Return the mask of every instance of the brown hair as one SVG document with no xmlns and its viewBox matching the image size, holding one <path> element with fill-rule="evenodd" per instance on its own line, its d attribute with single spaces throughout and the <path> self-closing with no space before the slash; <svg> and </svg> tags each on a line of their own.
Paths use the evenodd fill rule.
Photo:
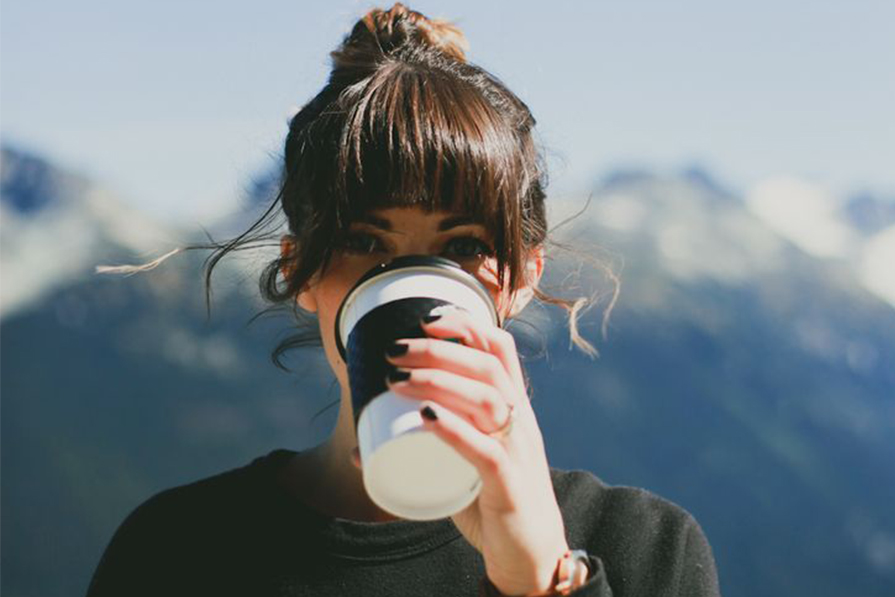
<svg viewBox="0 0 895 597">
<path fill-rule="evenodd" d="M 211 273 L 225 255 L 272 238 L 268 232 L 282 214 L 287 218 L 292 250 L 267 264 L 260 277 L 261 294 L 272 303 L 291 303 L 299 322 L 310 323 L 315 319 L 297 308 L 294 298 L 318 270 L 325 270 L 340 239 L 353 221 L 374 208 L 416 206 L 428 211 L 455 211 L 471 215 L 486 226 L 493 236 L 499 284 L 519 288 L 530 249 L 547 243 L 545 204 L 546 170 L 532 134 L 535 121 L 528 107 L 495 76 L 466 60 L 467 42 L 458 28 L 442 20 L 432 20 L 397 3 L 389 10 L 373 9 L 360 19 L 333 53 L 331 74 L 325 87 L 292 118 L 285 144 L 284 165 L 279 190 L 269 208 L 247 231 L 228 242 L 209 245 L 215 250 L 206 263 L 206 291 L 210 293 Z M 597 352 L 577 331 L 577 318 L 588 299 L 566 300 L 534 290 L 539 299 L 568 309 L 571 341 L 590 355 Z M 300 333 L 284 340 L 273 352 L 274 362 L 281 367 L 281 354 L 293 347 L 320 342 L 316 325 L 300 326 Z M 618 293 L 617 282 L 606 316 Z"/>
</svg>

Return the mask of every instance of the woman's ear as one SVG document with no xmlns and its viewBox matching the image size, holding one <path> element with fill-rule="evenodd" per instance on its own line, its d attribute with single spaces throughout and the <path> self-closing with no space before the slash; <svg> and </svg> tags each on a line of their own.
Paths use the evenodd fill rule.
<svg viewBox="0 0 895 597">
<path fill-rule="evenodd" d="M 294 256 L 295 246 L 295 240 L 293 236 L 289 235 L 284 235 L 281 239 L 281 257 L 283 261 L 280 272 L 284 279 L 289 279 L 293 273 L 293 261 L 291 260 Z M 306 287 L 297 294 L 296 299 L 299 306 L 306 311 L 313 313 L 317 313 L 317 304 L 316 297 L 313 292 Z"/>
<path fill-rule="evenodd" d="M 539 246 L 531 251 L 525 265 L 524 276 L 525 280 L 523 285 L 518 288 L 515 293 L 510 304 L 509 312 L 504 319 L 513 318 L 521 312 L 534 296 L 534 292 L 538 285 L 543 273 L 545 252 L 543 246 Z"/>
</svg>

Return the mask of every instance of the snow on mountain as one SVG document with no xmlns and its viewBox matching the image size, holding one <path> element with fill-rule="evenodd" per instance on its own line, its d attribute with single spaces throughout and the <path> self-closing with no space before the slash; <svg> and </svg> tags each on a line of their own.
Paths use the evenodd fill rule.
<svg viewBox="0 0 895 597">
<path fill-rule="evenodd" d="M 895 307 L 895 224 L 875 234 L 862 244 L 860 256 L 858 262 L 858 276 L 865 288 L 884 299 Z"/>
<path fill-rule="evenodd" d="M 657 265 L 680 282 L 697 282 L 703 279 L 717 280 L 726 284 L 742 285 L 758 276 L 782 269 L 787 242 L 742 207 L 742 203 L 734 198 L 700 170 L 691 169 L 682 173 L 664 175 L 633 171 L 617 171 L 605 177 L 592 193 L 592 200 L 581 219 L 573 220 L 574 229 L 586 228 L 588 223 L 599 228 L 593 239 L 600 246 L 619 249 L 624 256 L 625 268 L 648 263 Z M 580 203 L 560 200 L 551 202 L 550 221 L 555 225 L 581 207 Z M 648 293 L 636 298 L 646 300 L 657 295 Z M 632 243 L 633 238 L 646 241 Z"/>
<path fill-rule="evenodd" d="M 823 258 L 846 257 L 856 242 L 854 231 L 839 217 L 837 202 L 833 196 L 820 187 L 795 178 L 781 177 L 764 181 L 755 186 L 745 197 L 749 208 L 770 227 L 811 255 Z"/>
<path fill-rule="evenodd" d="M 85 178 L 60 169 L 38 156 L 4 146 L 2 150 L 2 184 L 0 191 L 0 270 L 2 277 L 0 288 L 0 317 L 5 317 L 24 308 L 50 291 L 91 273 L 97 264 L 112 257 L 126 258 L 135 255 L 149 259 L 176 245 L 182 234 L 172 228 L 162 226 L 117 200 L 111 193 Z"/>
<path fill-rule="evenodd" d="M 864 193 L 850 200 L 838 198 L 822 187 L 793 177 L 778 177 L 758 183 L 746 196 L 746 206 L 769 227 L 810 255 L 823 259 L 839 260 L 847 264 L 863 287 L 895 307 L 895 203 L 880 201 Z"/>
</svg>

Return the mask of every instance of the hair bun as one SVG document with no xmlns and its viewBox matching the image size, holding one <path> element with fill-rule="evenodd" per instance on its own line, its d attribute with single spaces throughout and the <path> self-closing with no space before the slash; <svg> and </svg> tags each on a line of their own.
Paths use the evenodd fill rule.
<svg viewBox="0 0 895 597">
<path fill-rule="evenodd" d="M 466 53 L 469 49 L 469 45 L 463 33 L 459 28 L 447 21 L 439 19 L 430 19 L 418 12 L 409 9 L 400 3 L 395 3 L 389 11 L 377 8 L 369 11 L 356 25 L 343 43 L 341 48 L 332 54 L 336 67 L 355 65 L 364 61 L 361 56 L 365 53 L 367 59 L 382 55 L 389 56 L 401 50 L 410 49 L 433 48 L 459 62 L 466 62 Z"/>
</svg>

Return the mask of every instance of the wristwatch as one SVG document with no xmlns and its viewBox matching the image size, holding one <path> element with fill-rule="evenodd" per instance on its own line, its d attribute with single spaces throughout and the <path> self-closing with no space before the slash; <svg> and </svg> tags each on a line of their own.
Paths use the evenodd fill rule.
<svg viewBox="0 0 895 597">
<path fill-rule="evenodd" d="M 551 588 L 549 592 L 544 594 L 544 597 L 559 595 L 563 596 L 568 595 L 576 589 L 584 585 L 590 578 L 593 572 L 590 565 L 590 558 L 585 550 L 567 550 L 558 561 Z M 480 585 L 480 597 L 505 597 L 486 576 Z"/>
</svg>

